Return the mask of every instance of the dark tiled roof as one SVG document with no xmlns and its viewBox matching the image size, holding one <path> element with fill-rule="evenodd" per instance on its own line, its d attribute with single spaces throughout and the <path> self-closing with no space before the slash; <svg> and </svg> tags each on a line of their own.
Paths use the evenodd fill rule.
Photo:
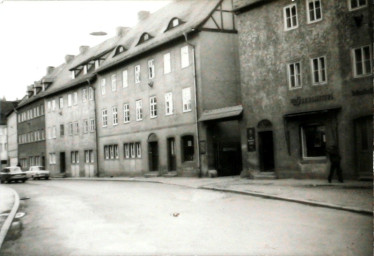
<svg viewBox="0 0 374 256">
<path fill-rule="evenodd" d="M 256 4 L 265 3 L 273 1 L 274 0 L 234 0 L 233 5 L 234 11 L 240 11 L 244 9 L 245 8 L 247 8 Z"/>
<path fill-rule="evenodd" d="M 0 100 L 0 125 L 6 125 L 7 121 L 7 115 L 14 110 L 18 103 L 18 101 L 6 101 Z"/>
<path fill-rule="evenodd" d="M 102 71 L 127 59 L 135 56 L 179 37 L 183 36 L 183 33 L 187 33 L 203 24 L 221 1 L 219 0 L 175 0 L 170 4 L 152 14 L 146 19 L 141 21 L 123 37 L 118 42 L 118 44 L 123 46 L 128 50 L 112 58 L 113 54 L 103 63 L 101 68 L 97 71 Z M 174 18 L 178 18 L 184 22 L 180 25 L 165 32 L 170 22 Z M 144 33 L 148 33 L 152 38 L 138 45 L 137 44 L 140 38 Z"/>
</svg>

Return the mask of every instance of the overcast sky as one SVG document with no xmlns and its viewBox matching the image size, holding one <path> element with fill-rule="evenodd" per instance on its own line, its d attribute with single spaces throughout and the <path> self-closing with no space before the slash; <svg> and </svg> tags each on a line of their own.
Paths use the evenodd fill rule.
<svg viewBox="0 0 374 256">
<path fill-rule="evenodd" d="M 63 63 L 65 55 L 70 54 L 75 55 L 79 53 L 79 46 L 84 45 L 93 46 L 115 35 L 117 26 L 131 27 L 137 24 L 137 12 L 143 10 L 153 12 L 170 2 L 161 0 L 141 1 L 132 1 L 128 0 L 118 1 L 16 1 L 0 0 L 0 97 L 9 100 L 21 99 L 25 95 L 27 86 L 40 79 L 45 75 L 47 66 L 57 66 Z M 106 31 L 108 36 L 93 36 L 89 34 L 95 31 Z"/>
</svg>

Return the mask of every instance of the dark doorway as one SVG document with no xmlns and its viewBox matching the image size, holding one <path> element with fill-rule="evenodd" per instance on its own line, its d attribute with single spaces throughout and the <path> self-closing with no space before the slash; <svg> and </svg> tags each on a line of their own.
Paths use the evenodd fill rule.
<svg viewBox="0 0 374 256">
<path fill-rule="evenodd" d="M 45 163 L 45 158 L 46 157 L 42 156 L 42 160 L 41 165 L 45 167 L 46 166 Z"/>
<path fill-rule="evenodd" d="M 157 141 L 153 141 L 148 143 L 149 157 L 149 170 L 152 171 L 158 171 L 158 143 Z"/>
<path fill-rule="evenodd" d="M 258 132 L 259 142 L 259 150 L 260 170 L 263 171 L 274 171 L 274 158 L 273 137 L 273 132 L 271 131 L 261 131 L 263 132 Z"/>
<path fill-rule="evenodd" d="M 240 144 L 232 142 L 223 142 L 219 143 L 215 144 L 216 151 L 215 149 L 216 167 L 219 176 L 230 176 L 239 175 L 242 169 L 242 160 L 241 155 Z"/>
<path fill-rule="evenodd" d="M 175 146 L 175 139 L 173 138 L 168 138 L 167 141 L 168 159 L 168 171 L 176 171 L 176 163 Z"/>
<path fill-rule="evenodd" d="M 60 152 L 60 173 L 65 173 L 66 169 L 66 163 L 65 156 L 65 152 Z"/>
<path fill-rule="evenodd" d="M 370 115 L 369 117 L 365 117 L 355 120 L 355 133 L 356 155 L 356 166 L 359 176 L 372 176 L 373 165 L 372 159 L 373 149 L 372 145 L 373 141 L 372 118 Z"/>
</svg>

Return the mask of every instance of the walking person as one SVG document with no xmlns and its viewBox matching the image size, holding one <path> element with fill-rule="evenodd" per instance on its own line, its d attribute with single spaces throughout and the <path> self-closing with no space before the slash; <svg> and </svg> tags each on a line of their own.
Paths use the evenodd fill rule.
<svg viewBox="0 0 374 256">
<path fill-rule="evenodd" d="M 341 156 L 340 158 L 338 147 L 335 145 L 334 145 L 327 149 L 327 154 L 329 157 L 331 165 L 330 166 L 330 172 L 328 178 L 328 182 L 331 183 L 334 175 L 334 172 L 336 172 L 338 179 L 339 182 L 343 183 L 342 168 L 341 170 L 340 164 Z"/>
</svg>

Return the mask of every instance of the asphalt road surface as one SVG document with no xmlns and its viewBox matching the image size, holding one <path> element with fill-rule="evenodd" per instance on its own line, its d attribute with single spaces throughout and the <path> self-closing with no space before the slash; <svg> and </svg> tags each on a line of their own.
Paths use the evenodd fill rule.
<svg viewBox="0 0 374 256">
<path fill-rule="evenodd" d="M 22 200 L 20 210 L 26 213 L 22 220 L 22 227 L 16 232 L 20 225 L 13 227 L 0 252 L 1 255 L 65 255 L 216 255 L 352 255 L 356 256 L 372 255 L 372 217 L 347 212 L 248 196 L 151 183 L 99 181 L 82 181 L 50 180 L 48 181 L 28 181 L 24 184 L 5 185 L 15 189 L 23 199 L 28 196 L 29 200 Z"/>
</svg>

